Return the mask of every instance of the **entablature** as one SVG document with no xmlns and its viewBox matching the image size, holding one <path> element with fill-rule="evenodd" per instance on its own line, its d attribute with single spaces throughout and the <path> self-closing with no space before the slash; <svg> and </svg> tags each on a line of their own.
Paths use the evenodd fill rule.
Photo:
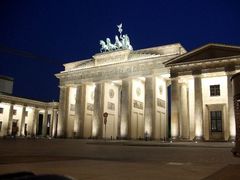
<svg viewBox="0 0 240 180">
<path fill-rule="evenodd" d="M 95 82 L 103 80 L 115 80 L 124 79 L 129 77 L 140 76 L 145 76 L 154 74 L 158 73 L 159 75 L 164 74 L 169 74 L 169 68 L 164 67 L 164 66 L 161 61 L 164 61 L 172 57 L 162 57 L 160 60 L 159 57 L 136 62 L 135 61 L 131 62 L 128 62 L 111 65 L 108 65 L 96 67 L 88 69 L 61 73 L 56 75 L 60 80 L 60 85 L 73 84 L 77 84 L 85 82 Z"/>
</svg>

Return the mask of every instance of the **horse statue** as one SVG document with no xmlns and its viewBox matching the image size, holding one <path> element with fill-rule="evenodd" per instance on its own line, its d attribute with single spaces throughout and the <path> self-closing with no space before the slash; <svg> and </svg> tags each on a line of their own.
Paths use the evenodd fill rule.
<svg viewBox="0 0 240 180">
<path fill-rule="evenodd" d="M 108 49 L 109 51 L 117 49 L 117 47 L 113 44 L 111 42 L 110 38 L 106 38 L 106 44 L 108 47 Z"/>
<path fill-rule="evenodd" d="M 105 42 L 102 40 L 100 40 L 100 43 L 101 47 L 100 52 L 104 52 L 103 51 L 105 52 L 110 50 L 109 49 Z"/>
<path fill-rule="evenodd" d="M 130 43 L 130 40 L 127 34 L 122 35 L 122 30 L 123 32 L 122 25 L 123 27 L 122 23 L 118 25 L 117 24 L 118 30 L 118 31 L 120 34 L 120 36 L 115 35 L 115 42 L 116 43 L 112 44 L 110 38 L 106 38 L 106 42 L 102 40 L 100 40 L 100 43 L 101 47 L 100 52 L 101 52 L 105 51 L 103 52 L 111 51 L 119 49 L 126 49 L 133 50 L 133 48 Z"/>
<path fill-rule="evenodd" d="M 121 49 L 122 47 L 122 43 L 119 39 L 117 35 L 115 37 L 115 44 L 113 45 L 115 45 L 117 49 Z"/>
<path fill-rule="evenodd" d="M 122 40 L 122 47 L 125 49 L 133 50 L 133 49 L 130 43 L 130 40 L 127 34 L 123 35 L 122 37 L 120 37 Z"/>
</svg>

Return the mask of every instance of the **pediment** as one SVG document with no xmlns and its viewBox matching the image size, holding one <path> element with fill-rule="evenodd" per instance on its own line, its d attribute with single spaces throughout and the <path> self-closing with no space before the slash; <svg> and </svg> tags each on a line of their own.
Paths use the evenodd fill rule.
<svg viewBox="0 0 240 180">
<path fill-rule="evenodd" d="M 179 64 L 186 64 L 194 62 L 198 62 L 205 61 L 209 59 L 213 60 L 215 59 L 227 57 L 239 56 L 240 54 L 240 47 L 238 46 L 234 46 L 219 44 L 208 44 L 206 45 L 189 52 L 177 57 L 170 60 L 164 63 L 167 66 L 173 66 Z"/>
</svg>

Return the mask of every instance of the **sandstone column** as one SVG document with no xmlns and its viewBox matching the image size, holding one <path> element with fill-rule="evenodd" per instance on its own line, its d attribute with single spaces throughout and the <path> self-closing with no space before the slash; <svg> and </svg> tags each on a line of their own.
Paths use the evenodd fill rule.
<svg viewBox="0 0 240 180">
<path fill-rule="evenodd" d="M 189 124 L 188 107 L 188 92 L 187 85 L 184 83 L 181 84 L 180 103 L 180 120 L 181 128 L 180 128 L 181 130 L 180 135 L 182 139 L 189 139 L 189 131 L 190 133 Z"/>
<path fill-rule="evenodd" d="M 121 106 L 121 138 L 128 138 L 130 135 L 131 126 L 130 128 L 131 122 L 131 110 L 132 106 L 131 102 L 132 96 L 132 85 L 131 80 L 127 79 L 123 80 L 122 81 L 122 89 Z"/>
<path fill-rule="evenodd" d="M 194 78 L 194 83 L 195 101 L 195 116 L 194 114 L 195 120 L 195 139 L 198 140 L 202 140 L 203 136 L 203 107 L 202 92 L 202 88 L 201 75 L 195 75 Z"/>
<path fill-rule="evenodd" d="M 155 124 L 154 120 L 155 110 L 155 95 L 154 97 L 155 88 L 154 77 L 146 77 L 145 82 L 145 105 L 144 116 L 145 128 L 144 132 L 146 132 L 148 133 L 148 137 L 154 137 L 155 131 Z"/>
<path fill-rule="evenodd" d="M 9 109 L 8 121 L 7 134 L 10 135 L 11 135 L 12 127 L 13 113 L 13 104 L 10 104 Z"/>
<path fill-rule="evenodd" d="M 227 82 L 228 98 L 228 114 L 229 130 L 229 140 L 233 140 L 235 139 L 236 131 L 235 121 L 234 112 L 233 94 L 233 90 L 232 85 L 231 78 L 233 74 L 234 73 L 227 72 Z"/>
<path fill-rule="evenodd" d="M 53 109 L 52 115 L 53 117 L 52 116 L 52 121 L 51 125 L 52 123 L 51 132 L 50 133 L 52 137 L 55 137 L 56 136 L 57 124 L 57 109 Z"/>
<path fill-rule="evenodd" d="M 32 130 L 32 136 L 36 136 L 37 126 L 39 115 L 39 111 L 35 106 L 33 115 Z"/>
<path fill-rule="evenodd" d="M 76 128 L 76 137 L 81 138 L 83 137 L 83 133 L 84 119 L 85 110 L 86 96 L 86 85 L 80 85 L 77 87 L 76 96 L 75 112 L 76 114 L 76 123 L 75 123 L 77 127 Z"/>
<path fill-rule="evenodd" d="M 100 138 L 102 138 L 103 134 L 103 109 L 104 103 L 103 98 L 104 84 L 102 83 L 97 83 L 95 88 L 94 99 L 94 104 L 93 121 L 93 137 Z"/>
<path fill-rule="evenodd" d="M 232 150 L 232 153 L 236 156 L 240 157 L 240 73 L 238 73 L 232 76 L 233 89 L 234 105 L 234 114 L 235 116 L 236 130 L 235 145 Z"/>
<path fill-rule="evenodd" d="M 62 86 L 64 87 L 60 87 L 60 91 L 59 106 L 59 115 L 57 129 L 57 136 L 60 137 L 64 137 L 66 134 L 66 125 L 68 113 L 68 105 L 69 93 L 69 89 L 70 88 Z"/>
<path fill-rule="evenodd" d="M 122 88 L 120 85 L 118 88 L 118 114 L 117 129 L 117 137 L 120 138 L 121 136 L 121 108 L 122 110 L 121 104 L 122 92 Z"/>
<path fill-rule="evenodd" d="M 171 100 L 172 98 L 171 107 L 171 138 L 174 139 L 178 139 L 179 137 L 179 107 L 179 92 L 178 83 L 178 79 L 175 78 L 171 80 Z"/>
<path fill-rule="evenodd" d="M 19 132 L 20 136 L 24 136 L 25 134 L 24 130 L 25 132 L 25 122 L 26 112 L 26 108 L 24 105 L 22 108 L 22 111 L 20 123 Z"/>
<path fill-rule="evenodd" d="M 48 119 L 48 109 L 45 109 L 43 120 L 42 132 L 42 136 L 46 136 L 47 134 Z"/>
</svg>

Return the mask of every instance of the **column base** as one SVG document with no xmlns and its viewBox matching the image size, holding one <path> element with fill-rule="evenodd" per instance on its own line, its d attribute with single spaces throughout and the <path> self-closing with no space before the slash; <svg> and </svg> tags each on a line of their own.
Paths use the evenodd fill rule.
<svg viewBox="0 0 240 180">
<path fill-rule="evenodd" d="M 179 141 L 180 138 L 177 136 L 173 136 L 170 138 L 169 139 L 170 142 L 176 141 Z"/>
<path fill-rule="evenodd" d="M 229 136 L 228 141 L 231 142 L 235 142 L 235 136 Z"/>
<path fill-rule="evenodd" d="M 197 142 L 201 142 L 205 140 L 204 139 L 202 136 L 195 136 L 193 140 L 193 141 Z"/>
</svg>

